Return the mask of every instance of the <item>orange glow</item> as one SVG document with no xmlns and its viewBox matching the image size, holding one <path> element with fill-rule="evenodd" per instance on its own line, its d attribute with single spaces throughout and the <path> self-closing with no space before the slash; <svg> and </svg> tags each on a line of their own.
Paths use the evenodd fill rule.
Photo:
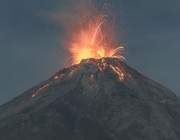
<svg viewBox="0 0 180 140">
<path fill-rule="evenodd" d="M 47 87 L 50 85 L 48 84 L 40 88 L 33 94 L 31 98 L 33 98 L 39 93 Z"/>
<path fill-rule="evenodd" d="M 90 85 L 93 84 L 94 79 L 94 75 L 91 75 L 89 79 L 89 83 Z"/>
<path fill-rule="evenodd" d="M 124 80 L 124 73 L 121 71 L 122 70 L 117 67 L 115 67 L 111 65 L 110 66 L 111 70 L 115 72 L 119 77 L 119 80 L 122 81 Z"/>
<path fill-rule="evenodd" d="M 68 51 L 70 56 L 71 62 L 71 64 L 75 64 L 79 63 L 82 59 L 94 58 L 97 59 L 105 57 L 110 57 L 124 59 L 124 58 L 121 54 L 123 47 L 117 47 L 116 31 L 114 23 L 114 17 L 108 10 L 110 6 L 106 4 L 103 6 L 101 10 L 99 10 L 97 6 L 93 6 L 92 2 L 91 2 L 81 7 L 82 9 L 78 15 L 77 18 L 77 22 L 74 27 L 70 27 L 68 33 L 68 39 L 69 39 L 66 44 L 66 48 Z"/>
<path fill-rule="evenodd" d="M 107 65 L 104 59 L 103 58 L 99 64 L 98 62 L 98 67 L 101 72 L 103 73 L 103 72 L 107 66 Z"/>
<path fill-rule="evenodd" d="M 72 76 L 75 71 L 74 69 L 70 71 L 72 72 L 69 73 L 70 78 Z"/>
<path fill-rule="evenodd" d="M 100 59 L 102 60 L 98 63 L 98 67 L 99 71 L 103 74 L 103 73 L 106 68 L 110 68 L 114 73 L 118 75 L 119 79 L 119 81 L 123 81 L 125 76 L 125 75 L 122 70 L 118 67 L 116 66 L 112 66 L 111 64 L 109 65 L 106 61 L 105 59 Z"/>
<path fill-rule="evenodd" d="M 58 79 L 60 77 L 56 76 L 55 75 L 54 79 Z"/>
</svg>

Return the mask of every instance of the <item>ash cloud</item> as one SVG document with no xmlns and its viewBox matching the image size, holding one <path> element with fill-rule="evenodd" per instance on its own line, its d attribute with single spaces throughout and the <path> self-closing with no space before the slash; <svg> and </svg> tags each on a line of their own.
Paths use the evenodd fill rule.
<svg viewBox="0 0 180 140">
<path fill-rule="evenodd" d="M 77 17 L 75 15 L 79 10 L 80 6 L 84 3 L 86 2 L 83 0 L 77 0 L 71 1 L 73 0 L 68 0 L 66 1 L 59 1 L 56 6 L 57 7 L 53 9 L 53 10 L 41 12 L 40 15 L 45 18 L 49 19 L 50 21 L 55 23 L 56 24 L 60 25 L 66 28 L 67 27 L 72 26 L 77 23 Z M 90 2 L 90 0 L 86 0 L 88 1 L 85 3 Z"/>
</svg>

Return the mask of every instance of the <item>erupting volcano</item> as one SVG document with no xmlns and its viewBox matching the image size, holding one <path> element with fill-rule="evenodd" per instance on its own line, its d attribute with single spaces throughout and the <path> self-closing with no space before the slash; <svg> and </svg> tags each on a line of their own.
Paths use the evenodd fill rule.
<svg viewBox="0 0 180 140">
<path fill-rule="evenodd" d="M 16 98 L 0 107 L 0 139 L 3 140 L 180 140 L 180 100 L 176 95 L 166 88 L 146 77 L 130 67 L 121 60 L 125 58 L 121 54 L 123 47 L 116 47 L 117 42 L 114 33 L 114 21 L 105 12 L 107 4 L 100 11 L 95 7 L 90 6 L 85 8 L 78 17 L 77 25 L 69 29 L 69 37 L 65 47 L 68 51 L 71 58 L 71 67 L 62 69 L 47 80 L 32 88 Z"/>
<path fill-rule="evenodd" d="M 115 18 L 111 12 L 109 11 L 110 7 L 107 3 L 101 8 L 99 10 L 98 6 L 94 6 L 91 2 L 87 3 L 81 6 L 80 5 L 81 9 L 79 13 L 74 16 L 78 18 L 77 19 L 76 24 L 69 27 L 68 28 L 68 35 L 67 33 L 68 39 L 65 48 L 69 53 L 71 64 L 75 64 L 79 63 L 82 59 L 93 58 L 97 59 L 105 57 L 109 57 L 123 59 L 125 58 L 121 55 L 123 48 L 124 47 L 118 47 L 117 44 L 118 44 L 117 37 L 117 30 L 115 24 Z"/>
</svg>

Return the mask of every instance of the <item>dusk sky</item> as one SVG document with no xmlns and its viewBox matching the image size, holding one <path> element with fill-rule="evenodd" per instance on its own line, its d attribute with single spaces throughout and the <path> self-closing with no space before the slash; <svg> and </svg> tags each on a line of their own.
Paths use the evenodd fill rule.
<svg viewBox="0 0 180 140">
<path fill-rule="evenodd" d="M 61 43 L 66 32 L 64 28 L 60 23 L 61 21 L 68 22 L 68 19 L 74 16 L 73 8 L 80 4 L 81 0 L 0 0 L 0 90 L 0 105 L 12 99 L 41 82 L 45 80 L 64 67 L 64 60 L 63 58 L 65 54 Z M 180 54 L 180 0 L 106 0 L 106 2 L 111 4 L 117 17 L 116 18 L 117 23 L 119 26 L 119 45 L 123 45 L 127 53 L 124 54 L 127 64 L 144 75 L 172 90 L 176 95 L 180 96 Z M 101 4 L 100 0 L 97 2 Z"/>
</svg>

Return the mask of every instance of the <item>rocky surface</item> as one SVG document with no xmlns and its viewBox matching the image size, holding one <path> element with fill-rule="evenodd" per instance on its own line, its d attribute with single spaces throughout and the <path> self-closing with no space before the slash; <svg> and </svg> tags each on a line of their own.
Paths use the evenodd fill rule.
<svg viewBox="0 0 180 140">
<path fill-rule="evenodd" d="M 112 58 L 97 59 L 99 60 L 91 59 L 83 60 L 80 64 L 61 70 L 49 79 L 36 86 L 9 102 L 0 107 L 0 140 L 180 140 L 180 100 L 176 95 L 166 88 L 159 84 L 149 79 L 133 69 L 118 59 Z"/>
</svg>

